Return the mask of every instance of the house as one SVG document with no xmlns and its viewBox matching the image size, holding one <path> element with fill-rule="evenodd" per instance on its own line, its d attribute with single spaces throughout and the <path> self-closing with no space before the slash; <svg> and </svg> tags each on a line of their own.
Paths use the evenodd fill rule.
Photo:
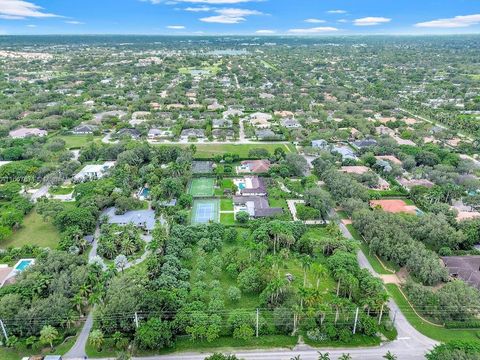
<svg viewBox="0 0 480 360">
<path fill-rule="evenodd" d="M 205 130 L 203 129 L 197 129 L 192 128 L 188 129 L 185 129 L 182 131 L 180 136 L 182 140 L 187 140 L 191 138 L 201 139 L 205 138 Z"/>
<path fill-rule="evenodd" d="M 429 188 L 433 187 L 434 185 L 435 184 L 427 179 L 411 179 L 401 178 L 397 180 L 405 189 L 410 190 L 415 186 L 423 186 Z"/>
<path fill-rule="evenodd" d="M 135 226 L 144 230 L 149 233 L 154 229 L 155 225 L 155 211 L 150 209 L 146 210 L 137 210 L 127 211 L 126 213 L 119 215 L 115 213 L 116 211 L 115 207 L 110 207 L 102 212 L 102 217 L 105 216 L 109 219 L 106 221 L 110 224 L 124 225 L 131 224 L 135 225 Z"/>
<path fill-rule="evenodd" d="M 242 110 L 237 109 L 233 109 L 229 108 L 229 109 L 223 112 L 223 117 L 226 118 L 238 116 L 243 116 L 244 114 Z"/>
<path fill-rule="evenodd" d="M 48 133 L 46 130 L 42 130 L 37 128 L 18 128 L 20 129 L 13 130 L 9 132 L 9 136 L 12 138 L 16 139 L 20 139 L 29 137 L 34 136 L 43 137 L 48 135 Z"/>
<path fill-rule="evenodd" d="M 267 173 L 270 169 L 270 165 L 271 167 L 270 161 L 266 160 L 245 160 L 247 161 L 242 161 L 240 166 L 238 167 L 237 168 L 237 172 L 240 173 Z"/>
<path fill-rule="evenodd" d="M 228 119 L 213 119 L 212 122 L 212 128 L 214 129 L 227 128 L 231 128 L 233 125 L 233 121 Z"/>
<path fill-rule="evenodd" d="M 256 112 L 251 114 L 248 119 L 249 119 L 252 126 L 259 128 L 268 128 L 272 125 L 268 122 L 273 119 L 272 115 L 265 113 L 260 112 Z"/>
<path fill-rule="evenodd" d="M 351 160 L 357 161 L 358 159 L 353 150 L 347 146 L 334 146 L 331 151 L 333 153 L 337 153 L 341 155 L 342 157 L 342 161 Z"/>
<path fill-rule="evenodd" d="M 132 138 L 133 139 L 137 140 L 140 138 L 141 134 L 138 130 L 130 128 L 122 128 L 124 129 L 120 129 L 116 134 L 116 137 L 120 137 L 127 136 Z"/>
<path fill-rule="evenodd" d="M 234 138 L 235 134 L 234 130 L 230 129 L 213 129 L 212 132 L 212 136 L 217 139 L 220 138 L 230 139 Z"/>
<path fill-rule="evenodd" d="M 407 139 L 403 139 L 395 135 L 390 135 L 397 143 L 399 145 L 405 145 L 412 146 L 416 146 L 416 143 L 411 140 Z"/>
<path fill-rule="evenodd" d="M 377 143 L 378 142 L 374 139 L 361 139 L 363 140 L 358 140 L 354 141 L 351 143 L 353 147 L 354 147 L 357 149 L 363 149 L 372 147 L 376 145 Z"/>
<path fill-rule="evenodd" d="M 103 164 L 99 165 L 90 164 L 85 166 L 81 171 L 74 176 L 73 180 L 76 182 L 80 182 L 99 179 L 106 175 L 109 169 L 115 165 L 115 161 L 110 161 Z"/>
<path fill-rule="evenodd" d="M 150 129 L 147 135 L 148 139 L 154 140 L 153 139 L 165 138 L 169 138 L 173 137 L 173 133 L 169 130 L 163 130 L 155 128 L 151 128 L 153 129 Z"/>
<path fill-rule="evenodd" d="M 268 198 L 261 196 L 236 196 L 232 199 L 237 213 L 240 211 L 244 211 L 248 213 L 252 218 L 262 218 L 275 216 L 283 213 L 283 208 L 271 208 L 268 203 Z"/>
<path fill-rule="evenodd" d="M 378 160 L 388 161 L 394 164 L 401 165 L 402 165 L 402 161 L 395 157 L 396 156 L 390 155 L 380 155 L 374 157 Z"/>
<path fill-rule="evenodd" d="M 312 140 L 311 142 L 311 146 L 315 148 L 326 149 L 328 146 L 328 142 L 325 140 L 321 139 L 319 140 Z"/>
<path fill-rule="evenodd" d="M 98 126 L 85 124 L 83 126 L 82 124 L 77 126 L 72 130 L 72 134 L 79 135 L 92 134 L 96 131 L 98 131 Z"/>
<path fill-rule="evenodd" d="M 240 180 L 234 180 L 234 182 L 237 186 L 239 190 L 238 193 L 243 196 L 267 196 L 267 187 L 263 178 L 260 178 L 256 176 L 246 176 Z"/>
<path fill-rule="evenodd" d="M 361 175 L 366 173 L 370 171 L 370 168 L 369 168 L 365 166 L 342 166 L 340 170 L 341 171 L 350 174 L 354 174 Z"/>
<path fill-rule="evenodd" d="M 260 129 L 255 131 L 255 135 L 257 139 L 262 140 L 275 138 L 279 137 L 271 130 L 269 129 Z"/>
<path fill-rule="evenodd" d="M 302 126 L 297 120 L 290 118 L 286 118 L 288 119 L 282 119 L 281 121 L 281 125 L 286 128 L 291 129 L 297 129 L 302 127 Z"/>
<path fill-rule="evenodd" d="M 382 125 L 375 128 L 377 134 L 382 135 L 389 135 L 391 136 L 395 134 L 395 131 L 392 129 L 383 125 Z"/>
<path fill-rule="evenodd" d="M 0 287 L 2 287 L 5 283 L 8 278 L 9 280 L 10 275 L 14 269 L 6 264 L 0 264 Z"/>
<path fill-rule="evenodd" d="M 441 258 L 450 275 L 454 279 L 460 279 L 462 280 L 471 286 L 476 288 L 480 291 L 480 256 L 446 256 Z"/>
</svg>

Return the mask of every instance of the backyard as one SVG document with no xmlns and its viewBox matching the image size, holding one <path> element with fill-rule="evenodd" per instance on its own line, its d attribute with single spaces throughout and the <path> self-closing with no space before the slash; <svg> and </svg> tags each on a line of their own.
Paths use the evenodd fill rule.
<svg viewBox="0 0 480 360">
<path fill-rule="evenodd" d="M 60 239 L 60 235 L 55 227 L 49 222 L 45 222 L 35 210 L 32 210 L 24 219 L 22 227 L 16 231 L 5 241 L 1 245 L 2 248 L 15 247 L 20 247 L 24 245 L 37 245 L 41 247 L 48 247 L 52 249 L 55 249 Z"/>
</svg>

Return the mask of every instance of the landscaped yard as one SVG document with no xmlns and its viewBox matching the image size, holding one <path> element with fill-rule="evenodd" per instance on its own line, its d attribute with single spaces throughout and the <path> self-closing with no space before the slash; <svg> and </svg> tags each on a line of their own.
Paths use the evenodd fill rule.
<svg viewBox="0 0 480 360">
<path fill-rule="evenodd" d="M 220 216 L 220 222 L 225 225 L 234 225 L 235 223 L 234 213 L 221 213 Z"/>
<path fill-rule="evenodd" d="M 56 248 L 60 239 L 60 235 L 56 228 L 49 222 L 44 222 L 40 215 L 38 215 L 34 209 L 32 212 L 25 217 L 22 227 L 18 230 L 14 232 L 12 236 L 0 244 L 2 248 L 15 247 L 20 247 L 24 245 L 37 245 L 41 247 L 48 247 L 52 249 Z"/>
<path fill-rule="evenodd" d="M 66 143 L 66 148 L 69 149 L 75 148 L 79 148 L 83 147 L 89 143 L 100 139 L 102 137 L 97 137 L 90 135 L 65 135 L 63 136 L 58 136 L 57 138 L 63 139 Z"/>
<path fill-rule="evenodd" d="M 59 186 L 57 187 L 51 187 L 49 191 L 50 194 L 55 195 L 67 195 L 73 192 L 74 188 L 71 186 Z"/>
<path fill-rule="evenodd" d="M 224 198 L 226 199 L 221 199 L 221 211 L 233 211 L 234 209 L 234 207 L 232 199 L 228 198 Z"/>
<path fill-rule="evenodd" d="M 295 148 L 292 144 L 282 143 L 267 143 L 263 144 L 196 144 L 197 151 L 194 157 L 201 159 L 206 159 L 211 158 L 215 156 L 227 153 L 231 153 L 238 154 L 240 158 L 245 159 L 249 157 L 249 151 L 252 149 L 261 148 L 266 150 L 273 154 L 274 150 L 279 147 L 287 152 L 296 152 Z"/>
</svg>

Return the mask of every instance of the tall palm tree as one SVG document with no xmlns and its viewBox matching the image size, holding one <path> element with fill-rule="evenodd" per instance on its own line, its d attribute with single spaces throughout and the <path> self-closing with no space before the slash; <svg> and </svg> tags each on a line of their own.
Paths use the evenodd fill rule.
<svg viewBox="0 0 480 360">
<path fill-rule="evenodd" d="M 307 275 L 307 271 L 310 267 L 312 263 L 312 260 L 310 256 L 309 255 L 305 255 L 301 257 L 301 265 L 303 270 L 304 276 L 303 286 L 305 287 L 306 285 Z"/>
<path fill-rule="evenodd" d="M 325 276 L 327 272 L 327 268 L 323 265 L 318 263 L 314 263 L 312 266 L 312 271 L 316 279 L 316 288 L 318 289 L 320 284 L 320 280 Z"/>
</svg>

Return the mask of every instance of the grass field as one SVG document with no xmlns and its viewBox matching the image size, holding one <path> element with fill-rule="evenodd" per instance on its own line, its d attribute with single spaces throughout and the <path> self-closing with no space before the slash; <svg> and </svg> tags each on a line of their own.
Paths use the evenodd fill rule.
<svg viewBox="0 0 480 360">
<path fill-rule="evenodd" d="M 192 211 L 192 224 L 204 224 L 212 221 L 216 222 L 220 221 L 219 204 L 218 199 L 210 199 L 206 200 L 194 200 Z"/>
<path fill-rule="evenodd" d="M 239 155 L 240 158 L 244 159 L 249 158 L 249 150 L 259 148 L 265 149 L 272 154 L 278 147 L 282 148 L 288 153 L 293 152 L 297 152 L 295 148 L 292 144 L 282 143 L 267 143 L 263 144 L 196 144 L 197 151 L 194 156 L 195 158 L 202 159 L 208 159 L 213 157 L 217 155 L 221 155 L 227 153 L 231 153 Z"/>
<path fill-rule="evenodd" d="M 60 239 L 60 235 L 55 227 L 49 222 L 44 222 L 40 215 L 34 210 L 25 217 L 22 227 L 18 230 L 9 238 L 1 244 L 1 248 L 16 247 L 20 247 L 24 245 L 37 245 L 41 247 L 48 247 L 52 249 L 56 248 Z"/>
<path fill-rule="evenodd" d="M 62 136 L 58 136 L 58 138 L 63 139 L 66 143 L 66 148 L 69 149 L 75 148 L 79 148 L 83 147 L 89 143 L 100 139 L 100 137 L 95 137 L 92 135 L 64 135 Z"/>
<path fill-rule="evenodd" d="M 209 197 L 214 195 L 214 187 L 215 179 L 211 178 L 193 178 L 190 184 L 189 189 L 189 194 L 190 194 L 194 197 Z"/>
<path fill-rule="evenodd" d="M 49 191 L 50 194 L 57 195 L 67 195 L 73 192 L 74 188 L 75 187 L 67 186 L 60 186 L 56 187 L 51 187 Z"/>
<path fill-rule="evenodd" d="M 227 198 L 225 199 L 221 199 L 221 211 L 233 211 L 234 209 L 234 207 L 232 199 Z"/>
<path fill-rule="evenodd" d="M 395 301 L 411 325 L 421 333 L 435 340 L 445 342 L 455 340 L 465 340 L 480 341 L 480 332 L 477 330 L 449 329 L 432 325 L 423 320 L 414 313 L 412 308 L 398 288 L 397 285 L 391 284 L 387 284 L 386 287 L 390 295 Z"/>
<path fill-rule="evenodd" d="M 235 224 L 235 220 L 234 213 L 221 213 L 220 216 L 220 222 L 225 225 L 233 225 Z"/>
</svg>

